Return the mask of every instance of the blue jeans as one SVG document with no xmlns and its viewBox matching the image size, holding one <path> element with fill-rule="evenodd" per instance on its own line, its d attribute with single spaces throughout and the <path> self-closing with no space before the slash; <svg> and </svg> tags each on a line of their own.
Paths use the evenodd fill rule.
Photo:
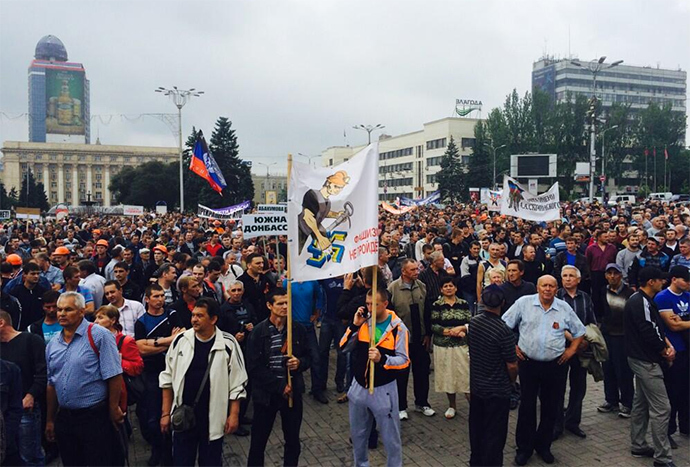
<svg viewBox="0 0 690 467">
<path fill-rule="evenodd" d="M 321 372 L 319 354 L 319 345 L 316 334 L 314 325 L 310 323 L 309 325 L 302 324 L 306 329 L 306 344 L 312 360 L 310 369 L 312 386 L 311 392 L 313 393 L 321 391 L 320 387 L 325 387 L 325 379 L 322 383 L 320 379 Z"/>
<path fill-rule="evenodd" d="M 24 464 L 30 466 L 34 465 L 39 466 L 45 465 L 45 455 L 41 443 L 42 433 L 41 412 L 39 404 L 36 401 L 32 410 L 24 410 L 20 423 L 19 430 L 19 448 L 20 456 Z"/>
<path fill-rule="evenodd" d="M 178 466 L 194 466 L 197 460 L 197 452 L 198 454 L 198 466 L 222 466 L 222 451 L 223 437 L 209 442 L 207 430 L 202 434 L 198 432 L 200 430 L 192 430 L 188 432 L 173 432 L 173 465 Z"/>
<path fill-rule="evenodd" d="M 335 381 L 337 387 L 344 387 L 346 370 L 346 361 L 345 356 L 341 350 L 339 344 L 346 327 L 340 320 L 323 320 L 321 325 L 319 337 L 319 352 L 318 381 L 320 385 L 316 389 L 324 392 L 327 388 L 330 349 L 332 343 L 335 343 L 337 356 L 336 366 Z"/>
</svg>

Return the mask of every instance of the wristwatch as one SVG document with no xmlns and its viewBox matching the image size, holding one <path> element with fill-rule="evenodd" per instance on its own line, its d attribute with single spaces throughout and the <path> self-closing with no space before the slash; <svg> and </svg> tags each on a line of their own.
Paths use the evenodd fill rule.
<svg viewBox="0 0 690 467">
<path fill-rule="evenodd" d="M 158 338 L 157 336 L 154 340 L 154 347 L 159 347 Z"/>
</svg>

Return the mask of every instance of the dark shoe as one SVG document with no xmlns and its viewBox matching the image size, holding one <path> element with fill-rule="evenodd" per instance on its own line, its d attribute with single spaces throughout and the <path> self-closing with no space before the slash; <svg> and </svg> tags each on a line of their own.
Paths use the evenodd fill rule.
<svg viewBox="0 0 690 467">
<path fill-rule="evenodd" d="M 523 466 L 527 464 L 531 456 L 521 453 L 517 453 L 515 457 L 515 464 L 519 466 Z"/>
<path fill-rule="evenodd" d="M 336 390 L 338 393 L 342 393 L 346 391 L 345 384 L 343 383 L 337 383 L 336 386 Z"/>
<path fill-rule="evenodd" d="M 241 419 L 240 424 L 243 425 L 252 425 L 253 421 L 253 419 L 249 417 L 245 417 Z"/>
<path fill-rule="evenodd" d="M 544 451 L 538 452 L 538 454 L 546 464 L 550 464 L 554 463 L 555 459 L 553 455 L 550 451 L 551 450 L 548 450 Z"/>
<path fill-rule="evenodd" d="M 151 467 L 159 465 L 161 462 L 161 457 L 160 453 L 158 449 L 152 449 L 151 455 L 147 461 L 147 465 Z"/>
<path fill-rule="evenodd" d="M 578 427 L 566 427 L 567 430 L 578 437 L 583 439 L 587 436 L 585 432 Z"/>
<path fill-rule="evenodd" d="M 312 395 L 314 399 L 322 404 L 328 404 L 329 402 L 323 392 L 314 392 L 316 393 L 312 393 Z"/>
<path fill-rule="evenodd" d="M 240 426 L 233 434 L 236 436 L 241 437 L 245 437 L 250 435 L 250 431 L 247 429 Z"/>
<path fill-rule="evenodd" d="M 650 447 L 640 450 L 631 450 L 631 452 L 632 456 L 638 458 L 647 457 L 652 458 L 654 455 L 654 449 Z"/>
<path fill-rule="evenodd" d="M 597 406 L 597 411 L 603 413 L 608 413 L 619 409 L 619 408 L 618 404 L 612 404 L 608 402 L 605 402 L 605 403 L 598 407 Z"/>
<path fill-rule="evenodd" d="M 346 403 L 348 402 L 348 398 L 347 394 L 343 394 L 337 398 L 337 403 L 340 404 Z"/>
<path fill-rule="evenodd" d="M 619 417 L 628 419 L 631 418 L 631 408 L 625 406 L 621 406 L 620 410 L 618 414 Z"/>
<path fill-rule="evenodd" d="M 552 438 L 553 441 L 555 441 L 557 440 L 562 436 L 563 432 L 562 430 L 554 430 Z"/>
<path fill-rule="evenodd" d="M 675 450 L 676 449 L 678 449 L 678 445 L 673 438 L 669 435 L 668 438 L 671 448 Z"/>
</svg>

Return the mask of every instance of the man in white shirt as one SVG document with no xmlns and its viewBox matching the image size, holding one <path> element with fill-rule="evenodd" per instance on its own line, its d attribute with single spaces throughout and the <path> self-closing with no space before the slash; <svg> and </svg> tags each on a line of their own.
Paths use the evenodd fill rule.
<svg viewBox="0 0 690 467">
<path fill-rule="evenodd" d="M 115 280 L 109 280 L 104 285 L 104 296 L 108 303 L 118 308 L 120 315 L 119 323 L 122 327 L 123 334 L 133 336 L 135 332 L 135 323 L 145 312 L 144 306 L 139 302 L 133 300 L 129 300 L 124 298 L 121 284 Z"/>
<path fill-rule="evenodd" d="M 96 266 L 91 260 L 81 260 L 78 264 L 79 272 L 81 279 L 78 285 L 89 290 L 93 296 L 94 306 L 94 310 L 96 310 L 103 304 L 104 291 L 103 287 L 106 279 L 96 273 Z"/>
</svg>

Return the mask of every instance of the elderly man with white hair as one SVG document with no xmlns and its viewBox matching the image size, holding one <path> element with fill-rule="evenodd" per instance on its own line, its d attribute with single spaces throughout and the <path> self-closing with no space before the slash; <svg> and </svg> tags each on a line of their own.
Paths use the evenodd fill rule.
<svg viewBox="0 0 690 467">
<path fill-rule="evenodd" d="M 579 427 L 581 419 L 583 401 L 586 393 L 586 385 L 587 369 L 582 367 L 578 354 L 586 349 L 588 345 L 587 340 L 582 340 L 577 353 L 567 362 L 567 370 L 569 374 L 570 387 L 568 405 L 565 413 L 561 410 L 557 415 L 554 431 L 554 439 L 559 438 L 565 429 L 581 438 L 585 438 L 587 434 Z M 564 265 L 561 271 L 562 287 L 555 296 L 566 302 L 573 310 L 583 325 L 596 324 L 596 320 L 590 295 L 583 291 L 578 289 L 581 279 L 581 272 L 574 265 Z M 563 402 L 565 398 L 565 387 L 559 393 L 561 400 L 559 407 L 563 407 Z M 568 342 L 572 342 L 573 338 L 571 332 L 566 332 L 565 337 Z"/>
</svg>

